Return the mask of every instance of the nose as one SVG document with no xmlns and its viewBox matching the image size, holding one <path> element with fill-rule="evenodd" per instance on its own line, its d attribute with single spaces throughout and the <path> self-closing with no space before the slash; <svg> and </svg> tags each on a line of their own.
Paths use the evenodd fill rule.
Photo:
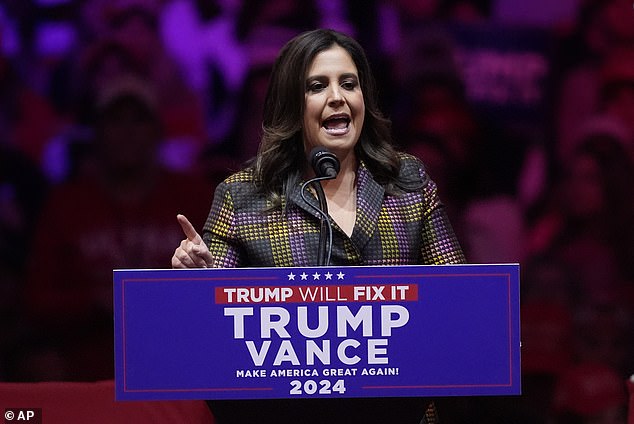
<svg viewBox="0 0 634 424">
<path fill-rule="evenodd" d="M 329 93 L 328 102 L 328 106 L 334 107 L 341 106 L 345 101 L 345 97 L 344 97 L 338 84 L 331 84 Z"/>
</svg>

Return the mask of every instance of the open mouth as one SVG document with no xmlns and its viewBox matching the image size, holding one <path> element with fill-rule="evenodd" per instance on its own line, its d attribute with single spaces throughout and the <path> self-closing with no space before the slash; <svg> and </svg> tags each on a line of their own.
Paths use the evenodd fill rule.
<svg viewBox="0 0 634 424">
<path fill-rule="evenodd" d="M 329 117 L 322 122 L 322 126 L 328 134 L 335 135 L 341 135 L 347 133 L 349 126 L 351 120 L 349 116 L 344 114 L 340 115 L 334 115 Z"/>
</svg>

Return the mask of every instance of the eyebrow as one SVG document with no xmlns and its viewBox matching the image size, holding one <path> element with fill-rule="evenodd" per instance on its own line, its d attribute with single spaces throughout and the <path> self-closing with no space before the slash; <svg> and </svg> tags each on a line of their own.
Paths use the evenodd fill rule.
<svg viewBox="0 0 634 424">
<path fill-rule="evenodd" d="M 353 73 L 344 73 L 339 76 L 339 79 L 353 78 L 358 80 L 359 78 L 357 74 Z M 325 79 L 329 78 L 325 75 L 309 75 L 306 79 L 306 81 L 314 80 L 319 79 Z"/>
</svg>

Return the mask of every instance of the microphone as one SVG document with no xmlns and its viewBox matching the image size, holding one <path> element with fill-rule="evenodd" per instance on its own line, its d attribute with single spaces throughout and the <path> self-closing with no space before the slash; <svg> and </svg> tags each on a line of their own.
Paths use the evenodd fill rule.
<svg viewBox="0 0 634 424">
<path fill-rule="evenodd" d="M 320 218 L 320 231 L 319 246 L 317 262 L 319 266 L 329 265 L 332 251 L 332 226 L 329 219 L 327 203 L 323 189 L 321 185 L 321 181 L 328 180 L 336 178 L 340 168 L 340 163 L 336 156 L 326 148 L 322 146 L 317 146 L 310 151 L 308 159 L 316 175 L 315 177 L 305 182 L 301 188 L 301 195 L 303 199 L 307 204 L 312 205 L 306 198 L 304 191 L 308 185 L 312 185 L 319 200 L 319 208 L 314 207 Z"/>
<path fill-rule="evenodd" d="M 314 171 L 317 177 L 330 177 L 326 179 L 335 179 L 340 169 L 340 163 L 336 156 L 326 148 L 322 146 L 317 146 L 310 151 L 309 160 Z"/>
</svg>

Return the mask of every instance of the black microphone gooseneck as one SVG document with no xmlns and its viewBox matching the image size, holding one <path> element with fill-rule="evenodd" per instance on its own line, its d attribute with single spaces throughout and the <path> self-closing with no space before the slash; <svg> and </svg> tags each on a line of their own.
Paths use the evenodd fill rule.
<svg viewBox="0 0 634 424">
<path fill-rule="evenodd" d="M 315 177 L 305 182 L 301 188 L 301 195 L 304 201 L 310 205 L 305 196 L 305 189 L 310 183 L 315 190 L 319 203 L 319 208 L 314 208 L 320 214 L 320 232 L 318 258 L 318 266 L 329 266 L 332 249 L 332 226 L 328 216 L 328 209 L 326 200 L 321 181 L 328 180 L 336 178 L 340 168 L 339 161 L 336 156 L 325 147 L 318 146 L 312 149 L 308 156 L 308 159 L 315 173 Z M 326 246 L 327 238 L 328 240 L 328 249 Z"/>
</svg>

